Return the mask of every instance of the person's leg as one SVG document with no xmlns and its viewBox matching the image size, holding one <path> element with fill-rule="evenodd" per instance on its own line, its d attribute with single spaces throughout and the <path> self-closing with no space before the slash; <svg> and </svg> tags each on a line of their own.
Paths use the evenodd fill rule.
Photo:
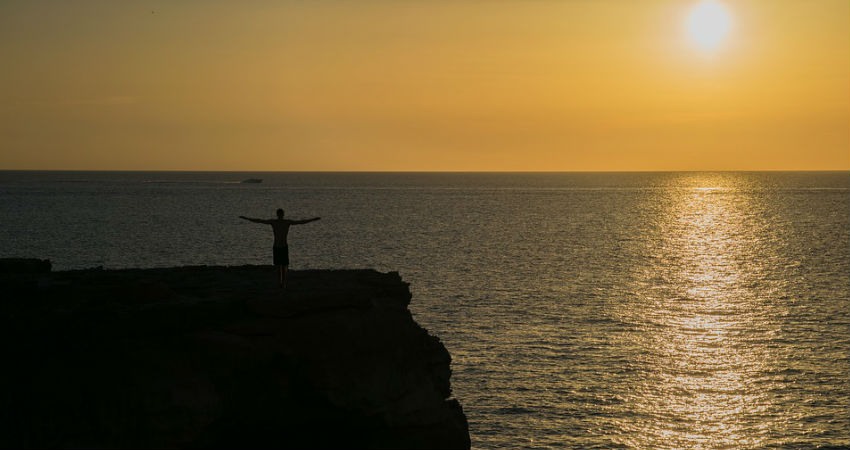
<svg viewBox="0 0 850 450">
<path fill-rule="evenodd" d="M 273 262 L 275 274 L 276 274 L 278 279 L 279 285 L 282 283 L 280 274 L 282 261 L 281 263 L 280 251 L 277 246 L 274 246 L 272 250 L 273 250 Z"/>
<path fill-rule="evenodd" d="M 281 288 L 285 289 L 286 287 L 287 278 L 289 261 L 289 251 L 288 246 L 282 246 L 281 263 L 282 263 L 281 268 Z"/>
</svg>

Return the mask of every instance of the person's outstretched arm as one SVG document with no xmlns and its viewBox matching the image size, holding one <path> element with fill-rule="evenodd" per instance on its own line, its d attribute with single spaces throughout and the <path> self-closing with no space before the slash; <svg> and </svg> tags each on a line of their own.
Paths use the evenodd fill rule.
<svg viewBox="0 0 850 450">
<path fill-rule="evenodd" d="M 270 221 L 268 220 L 261 219 L 251 218 L 244 216 L 239 216 L 239 218 L 250 221 L 256 223 L 266 224 L 270 224 Z"/>
<path fill-rule="evenodd" d="M 320 220 L 320 217 L 316 217 L 314 218 L 302 220 L 297 220 L 291 221 L 291 224 L 304 224 L 319 220 Z"/>
</svg>

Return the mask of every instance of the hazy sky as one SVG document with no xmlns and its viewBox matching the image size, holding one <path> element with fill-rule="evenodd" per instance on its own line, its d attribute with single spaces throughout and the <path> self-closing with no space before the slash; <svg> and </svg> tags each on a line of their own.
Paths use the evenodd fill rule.
<svg viewBox="0 0 850 450">
<path fill-rule="evenodd" d="M 724 2 L 731 26 L 716 48 L 704 49 L 688 34 L 687 18 L 699 1 L 579 0 L 193 1 L 3 1 L 0 5 L 0 169 L 253 170 L 667 170 L 850 169 L 850 0 L 740 0 Z"/>
</svg>

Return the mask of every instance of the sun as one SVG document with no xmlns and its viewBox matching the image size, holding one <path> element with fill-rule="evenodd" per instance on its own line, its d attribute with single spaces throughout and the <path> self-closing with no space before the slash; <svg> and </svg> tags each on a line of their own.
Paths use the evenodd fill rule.
<svg viewBox="0 0 850 450">
<path fill-rule="evenodd" d="M 730 14 L 723 4 L 714 0 L 704 0 L 693 7 L 686 20 L 686 28 L 689 38 L 701 49 L 705 51 L 712 51 L 717 49 L 723 43 L 731 28 L 732 22 Z"/>
</svg>

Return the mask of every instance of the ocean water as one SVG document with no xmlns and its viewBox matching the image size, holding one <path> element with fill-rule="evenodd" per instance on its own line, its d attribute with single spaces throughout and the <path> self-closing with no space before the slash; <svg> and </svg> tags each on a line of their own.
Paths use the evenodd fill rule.
<svg viewBox="0 0 850 450">
<path fill-rule="evenodd" d="M 237 215 L 269 218 L 279 206 L 292 218 L 322 217 L 321 221 L 294 227 L 290 235 L 292 268 L 370 268 L 398 272 L 412 285 L 414 318 L 444 341 L 453 356 L 453 387 L 469 418 L 474 448 L 708 448 L 715 449 L 806 448 L 850 445 L 850 173 L 647 173 L 479 174 L 0 172 L 0 252 L 5 256 L 51 258 L 56 270 L 101 266 L 111 268 L 212 264 L 271 264 L 270 227 L 238 220 Z M 263 178 L 263 184 L 239 184 L 245 178 Z"/>
</svg>

